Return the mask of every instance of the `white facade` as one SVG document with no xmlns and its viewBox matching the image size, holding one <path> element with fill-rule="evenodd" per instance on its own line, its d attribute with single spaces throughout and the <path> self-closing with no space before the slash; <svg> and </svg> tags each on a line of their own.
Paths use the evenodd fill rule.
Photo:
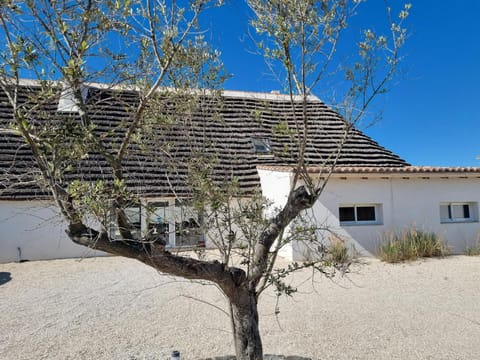
<svg viewBox="0 0 480 360">
<path fill-rule="evenodd" d="M 416 228 L 435 233 L 446 241 L 452 253 L 463 253 L 466 247 L 474 245 L 480 234 L 479 218 L 480 190 L 480 179 L 478 174 L 459 173 L 437 174 L 416 173 L 412 174 L 398 173 L 391 174 L 377 173 L 372 174 L 334 174 L 317 202 L 310 211 L 310 215 L 318 227 L 329 228 L 324 233 L 325 237 L 336 236 L 354 246 L 356 251 L 365 255 L 374 254 L 385 233 L 411 228 Z M 355 212 L 356 207 L 375 210 L 375 219 L 367 219 L 367 221 L 340 221 L 340 207 Z M 309 255 L 307 249 L 299 243 L 295 243 L 286 250 L 290 259 L 299 260 Z M 276 175 L 286 187 L 284 179 L 286 172 L 270 171 L 266 177 L 261 171 L 262 189 L 270 188 Z M 451 218 L 448 217 L 448 205 L 452 208 Z M 462 211 L 467 206 L 465 216 L 456 214 Z M 287 192 L 284 188 L 275 190 L 282 194 Z M 281 204 L 275 196 L 270 199 Z"/>
<path fill-rule="evenodd" d="M 62 220 L 53 204 L 49 202 L 37 201 L 0 201 L 0 263 L 30 260 L 40 260 L 81 257 L 87 257 L 105 255 L 104 253 L 83 247 L 72 242 L 65 233 L 66 225 Z"/>
<path fill-rule="evenodd" d="M 369 255 L 374 254 L 385 233 L 414 227 L 435 233 L 446 241 L 453 253 L 463 253 L 466 247 L 475 244 L 480 235 L 479 215 L 480 193 L 480 176 L 478 172 L 420 173 L 397 173 L 363 173 L 333 174 L 319 200 L 307 214 L 316 227 L 327 229 L 319 232 L 327 240 L 336 237 L 350 245 L 360 254 Z M 74 244 L 65 233 L 66 227 L 52 203 L 37 201 L 0 201 L 0 262 L 96 256 L 105 254 Z M 276 211 L 286 203 L 293 175 L 288 171 L 259 169 L 263 195 L 272 202 L 271 212 Z M 281 255 L 294 260 L 301 260 L 311 255 L 302 243 L 297 242 L 282 248 Z M 167 245 L 179 247 L 175 238 L 176 222 L 173 218 L 169 220 Z M 175 201 L 171 199 L 148 199 L 148 202 L 165 202 L 175 212 Z M 146 213 L 141 214 L 141 232 L 147 231 Z"/>
<path fill-rule="evenodd" d="M 24 261 L 29 260 L 43 260 L 67 258 L 78 258 L 107 255 L 106 253 L 75 244 L 66 234 L 67 224 L 62 219 L 53 202 L 43 201 L 0 201 L 0 263 Z M 139 221 L 139 235 L 144 235 L 149 230 L 148 223 L 157 225 L 156 220 L 163 216 L 161 222 L 166 224 L 165 237 L 167 247 L 182 246 L 181 236 L 176 235 L 176 222 L 181 218 L 180 209 L 175 207 L 175 199 L 171 198 L 143 199 L 143 204 L 164 204 L 166 208 L 162 214 L 156 213 L 150 214 L 148 221 L 144 206 L 140 214 L 140 208 L 127 208 L 127 215 L 132 217 L 131 222 Z M 196 241 L 206 238 L 202 235 L 196 236 L 189 235 L 187 240 Z"/>
</svg>

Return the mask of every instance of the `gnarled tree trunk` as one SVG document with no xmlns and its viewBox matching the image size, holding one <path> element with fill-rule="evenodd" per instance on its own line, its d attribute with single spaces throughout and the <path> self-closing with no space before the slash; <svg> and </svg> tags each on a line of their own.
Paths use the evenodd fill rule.
<svg viewBox="0 0 480 360">
<path fill-rule="evenodd" d="M 263 351 L 259 328 L 259 323 L 257 307 L 257 298 L 255 292 L 242 287 L 238 289 L 235 297 L 229 299 L 231 308 L 231 317 L 236 355 L 237 360 L 263 360 Z"/>
</svg>

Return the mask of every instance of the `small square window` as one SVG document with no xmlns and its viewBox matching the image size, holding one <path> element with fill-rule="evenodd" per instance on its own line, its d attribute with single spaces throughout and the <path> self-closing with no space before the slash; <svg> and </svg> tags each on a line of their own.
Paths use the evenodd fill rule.
<svg viewBox="0 0 480 360">
<path fill-rule="evenodd" d="M 271 154 L 272 150 L 270 142 L 268 138 L 252 138 L 252 142 L 255 153 L 260 154 Z"/>
<path fill-rule="evenodd" d="M 442 223 L 455 222 L 467 222 L 478 221 L 477 212 L 477 204 L 473 202 L 465 202 L 463 203 L 460 202 L 456 203 L 440 203 L 440 219 Z"/>
<path fill-rule="evenodd" d="M 375 213 L 375 206 L 359 206 L 356 208 L 357 212 L 357 221 L 374 221 L 376 220 Z"/>
<path fill-rule="evenodd" d="M 352 205 L 352 207 L 340 207 L 339 210 L 340 221 L 342 222 L 351 221 L 355 221 L 355 209 Z"/>
<path fill-rule="evenodd" d="M 366 204 L 364 205 L 347 205 L 339 207 L 339 218 L 341 225 L 354 225 L 381 224 L 381 204 Z"/>
</svg>

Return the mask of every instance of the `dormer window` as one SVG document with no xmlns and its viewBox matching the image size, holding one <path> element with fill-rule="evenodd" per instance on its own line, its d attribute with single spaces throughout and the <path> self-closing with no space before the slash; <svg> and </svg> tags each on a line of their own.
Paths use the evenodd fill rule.
<svg viewBox="0 0 480 360">
<path fill-rule="evenodd" d="M 262 155 L 269 155 L 272 153 L 272 149 L 269 138 L 252 138 L 252 142 L 255 153 Z"/>
<path fill-rule="evenodd" d="M 62 91 L 60 97 L 57 110 L 59 112 L 78 112 L 79 108 L 77 100 L 74 95 L 74 90 L 70 87 L 64 86 Z M 80 91 L 84 103 L 86 101 L 88 94 L 88 87 L 82 85 Z"/>
</svg>

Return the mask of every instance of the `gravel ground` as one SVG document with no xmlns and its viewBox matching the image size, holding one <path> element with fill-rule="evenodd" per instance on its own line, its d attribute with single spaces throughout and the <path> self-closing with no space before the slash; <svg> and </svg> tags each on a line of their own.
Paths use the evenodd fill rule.
<svg viewBox="0 0 480 360">
<path fill-rule="evenodd" d="M 168 359 L 172 349 L 180 350 L 183 360 L 204 358 L 232 354 L 233 349 L 228 318 L 223 312 L 225 302 L 214 286 L 188 282 L 161 275 L 152 269 L 132 260 L 111 257 L 105 258 L 0 264 L 0 359 Z M 388 265 L 372 259 L 365 260 L 366 264 L 354 267 L 348 276 L 333 280 L 317 277 L 312 280 L 309 272 L 298 273 L 290 280 L 299 287 L 299 292 L 294 298 L 281 298 L 278 304 L 280 312 L 276 317 L 277 298 L 267 292 L 260 301 L 260 319 L 265 353 L 291 355 L 319 359 L 476 359 L 480 353 L 480 258 L 456 256 L 397 265 Z"/>
</svg>

